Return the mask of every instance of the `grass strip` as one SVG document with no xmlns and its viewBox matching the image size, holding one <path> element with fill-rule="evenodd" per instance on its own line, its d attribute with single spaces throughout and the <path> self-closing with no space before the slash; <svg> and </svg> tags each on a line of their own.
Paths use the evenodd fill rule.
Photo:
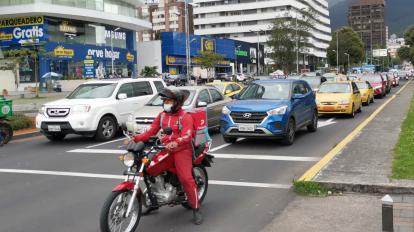
<svg viewBox="0 0 414 232">
<path fill-rule="evenodd" d="M 293 191 L 298 194 L 300 195 L 307 196 L 324 197 L 332 194 L 334 192 L 333 191 L 323 186 L 319 183 L 312 181 L 294 181 L 293 184 Z"/>
<path fill-rule="evenodd" d="M 10 124 L 14 131 L 23 129 L 30 128 L 34 127 L 34 120 L 31 118 L 21 114 L 16 114 L 7 118 L 10 120 Z"/>
<path fill-rule="evenodd" d="M 394 148 L 394 153 L 392 169 L 392 178 L 397 179 L 414 179 L 414 96 L 411 101 L 410 108 L 407 116 L 403 123 L 399 137 L 399 141 Z"/>
</svg>

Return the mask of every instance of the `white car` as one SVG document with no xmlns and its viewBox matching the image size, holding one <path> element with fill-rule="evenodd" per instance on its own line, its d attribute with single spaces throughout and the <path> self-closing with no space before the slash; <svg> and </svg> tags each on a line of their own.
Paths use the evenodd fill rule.
<svg viewBox="0 0 414 232">
<path fill-rule="evenodd" d="M 162 80 L 157 78 L 140 78 L 138 79 L 113 79 L 87 82 L 79 86 L 70 94 L 64 99 L 59 100 L 47 103 L 42 106 L 36 118 L 36 126 L 50 141 L 56 141 L 64 139 L 67 134 L 77 134 L 89 136 L 94 136 L 97 141 L 107 141 L 113 138 L 117 132 L 120 126 L 126 123 L 128 116 L 146 104 L 149 100 L 166 86 Z"/>
</svg>

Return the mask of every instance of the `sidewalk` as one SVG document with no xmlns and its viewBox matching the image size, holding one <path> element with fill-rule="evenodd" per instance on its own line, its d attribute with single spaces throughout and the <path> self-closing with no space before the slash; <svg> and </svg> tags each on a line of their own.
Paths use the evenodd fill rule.
<svg viewBox="0 0 414 232">
<path fill-rule="evenodd" d="M 14 100 L 13 101 L 13 112 L 18 113 L 23 113 L 29 116 L 35 116 L 41 106 L 45 103 L 57 100 L 65 97 L 70 93 L 68 92 L 50 92 L 52 93 L 45 92 L 47 93 L 40 92 L 39 94 L 39 98 L 35 98 L 35 93 L 27 92 L 9 92 L 9 96 L 6 98 Z M 24 94 L 24 98 L 21 97 L 22 94 Z"/>
<path fill-rule="evenodd" d="M 392 168 L 393 150 L 395 145 L 398 141 L 401 126 L 408 112 L 410 106 L 410 102 L 414 92 L 414 82 L 411 82 L 393 101 L 389 103 L 381 113 L 363 129 L 359 135 L 352 141 L 325 167 L 316 176 L 314 180 L 330 187 L 344 191 L 373 193 L 414 194 L 414 180 L 394 180 L 390 179 Z"/>
<path fill-rule="evenodd" d="M 298 232 L 363 232 L 375 232 L 382 231 L 381 198 L 388 192 L 394 200 L 394 232 L 414 232 L 414 180 L 390 180 L 394 145 L 397 143 L 402 124 L 407 114 L 414 91 L 414 82 L 411 82 L 397 97 L 386 106 L 382 112 L 362 130 L 360 134 L 355 138 L 326 166 L 317 174 L 313 180 L 346 193 L 342 195 L 323 197 L 304 197 L 298 196 L 286 207 L 284 211 L 273 220 L 262 232 L 277 232 L 281 231 Z"/>
</svg>

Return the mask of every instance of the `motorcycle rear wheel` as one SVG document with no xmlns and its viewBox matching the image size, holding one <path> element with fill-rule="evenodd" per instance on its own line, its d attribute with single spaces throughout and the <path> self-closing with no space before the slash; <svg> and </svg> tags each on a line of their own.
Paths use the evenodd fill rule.
<svg viewBox="0 0 414 232">
<path fill-rule="evenodd" d="M 193 176 L 196 182 L 196 183 L 198 190 L 198 194 L 199 202 L 201 205 L 207 193 L 208 187 L 208 174 L 204 166 L 198 165 L 197 165 L 193 167 Z M 189 203 L 188 202 L 184 202 L 183 204 L 182 202 L 182 206 L 187 209 L 192 209 Z M 202 184 L 201 182 L 202 180 Z"/>
<path fill-rule="evenodd" d="M 6 123 L 0 123 L 0 133 L 2 133 L 3 139 L 3 144 L 6 144 L 12 139 L 13 135 L 13 131 L 12 126 Z M 1 144 L 1 140 L 0 142 Z"/>
<path fill-rule="evenodd" d="M 142 208 L 141 197 L 139 193 L 134 201 L 134 205 L 128 218 L 125 218 L 125 216 L 130 199 L 132 195 L 132 191 L 126 190 L 123 191 L 111 192 L 104 204 L 101 212 L 100 219 L 100 227 L 102 232 L 113 232 L 118 231 L 127 232 L 131 232 L 135 231 L 139 223 L 142 213 Z M 126 221 L 127 221 L 127 225 L 123 226 Z"/>
</svg>

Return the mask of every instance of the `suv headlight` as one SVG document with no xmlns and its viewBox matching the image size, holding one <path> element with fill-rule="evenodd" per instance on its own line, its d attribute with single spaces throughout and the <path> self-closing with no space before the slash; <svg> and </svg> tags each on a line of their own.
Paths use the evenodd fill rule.
<svg viewBox="0 0 414 232">
<path fill-rule="evenodd" d="M 337 102 L 340 104 L 349 104 L 350 102 L 350 100 L 341 100 Z"/>
<path fill-rule="evenodd" d="M 228 115 L 232 112 L 227 108 L 229 107 L 225 106 L 222 108 L 222 114 L 224 114 Z"/>
<path fill-rule="evenodd" d="M 285 114 L 288 106 L 281 106 L 283 107 L 279 107 L 271 110 L 267 112 L 269 116 L 270 115 L 281 115 Z"/>
<path fill-rule="evenodd" d="M 43 105 L 42 105 L 38 112 L 40 114 L 45 115 L 46 111 L 46 107 Z"/>
<path fill-rule="evenodd" d="M 129 168 L 133 166 L 135 161 L 135 158 L 133 153 L 129 152 L 127 153 L 123 156 L 123 162 L 125 166 Z"/>
<path fill-rule="evenodd" d="M 73 107 L 72 110 L 75 113 L 86 113 L 90 111 L 91 107 L 90 105 L 77 105 Z"/>
</svg>

